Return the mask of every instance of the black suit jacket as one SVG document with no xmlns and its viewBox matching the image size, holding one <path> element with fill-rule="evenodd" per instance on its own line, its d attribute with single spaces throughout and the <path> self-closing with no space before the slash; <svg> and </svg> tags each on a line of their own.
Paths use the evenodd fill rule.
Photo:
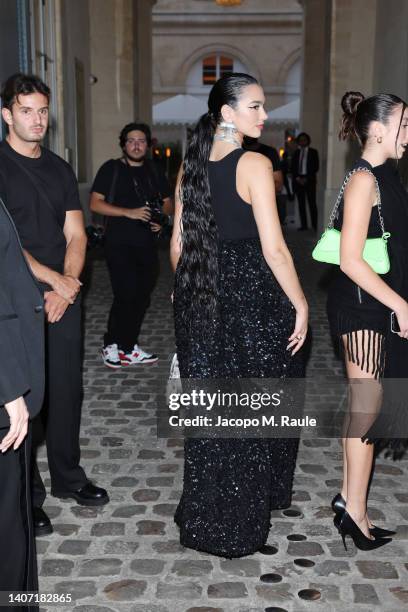
<svg viewBox="0 0 408 612">
<path fill-rule="evenodd" d="M 317 173 L 319 169 L 319 159 L 318 152 L 316 149 L 309 147 L 308 151 L 306 169 L 307 173 L 306 175 L 308 179 L 315 179 Z M 294 179 L 299 175 L 299 167 L 300 149 L 298 148 L 294 153 L 292 159 L 292 173 Z"/>
<path fill-rule="evenodd" d="M 41 410 L 44 392 L 44 320 L 43 295 L 24 256 L 15 226 L 2 200 L 0 198 L 0 428 L 9 427 L 9 417 L 3 405 L 23 395 L 31 418 Z"/>
</svg>

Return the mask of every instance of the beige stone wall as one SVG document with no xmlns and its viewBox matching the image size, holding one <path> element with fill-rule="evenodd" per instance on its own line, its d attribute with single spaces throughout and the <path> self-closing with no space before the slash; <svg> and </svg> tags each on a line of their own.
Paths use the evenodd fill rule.
<svg viewBox="0 0 408 612">
<path fill-rule="evenodd" d="M 301 128 L 310 133 L 319 151 L 322 163 L 319 179 L 319 192 L 320 226 L 325 225 L 346 169 L 358 155 L 359 151 L 354 147 L 338 140 L 338 133 L 341 115 L 341 98 L 347 90 L 356 90 L 368 94 L 372 92 L 375 66 L 374 62 L 376 38 L 377 3 L 364 0 L 305 0 L 304 44 L 303 101 Z"/>
<path fill-rule="evenodd" d="M 300 125 L 301 129 L 309 133 L 312 139 L 314 147 L 318 149 L 323 165 L 325 161 L 324 154 L 327 141 L 328 113 L 328 90 L 330 63 L 331 25 L 331 3 L 320 0 L 306 0 L 304 4 L 303 43 L 303 58 L 301 117 Z"/>
<path fill-rule="evenodd" d="M 335 188 L 342 181 L 345 169 L 352 163 L 358 153 L 355 148 L 338 140 L 339 125 L 342 114 L 341 105 L 341 98 L 347 90 L 360 91 L 365 95 L 371 95 L 373 87 L 376 16 L 376 2 L 368 2 L 364 0 L 335 0 L 335 9 L 332 13 L 331 59 L 330 68 L 329 107 L 329 117 L 327 135 L 327 188 Z"/>
<path fill-rule="evenodd" d="M 398 95 L 408 103 L 408 38 L 407 34 L 408 14 L 408 2 L 404 0 L 377 0 L 377 8 L 376 45 L 374 63 L 374 75 L 373 92 L 388 92 Z M 408 186 L 408 159 L 406 155 L 399 163 L 399 171 L 406 186 Z"/>
<path fill-rule="evenodd" d="M 150 125 L 152 116 L 152 88 L 153 74 L 152 39 L 152 9 L 157 0 L 133 0 L 134 61 L 134 116 Z"/>
<path fill-rule="evenodd" d="M 89 81 L 90 67 L 89 18 L 89 7 L 88 0 L 63 0 L 61 4 L 61 43 L 62 89 L 63 111 L 58 120 L 63 123 L 63 147 L 61 154 L 66 156 L 78 173 L 78 167 L 79 155 L 84 155 L 81 172 L 79 178 L 81 182 L 87 183 L 92 178 L 92 146 L 91 93 Z M 83 87 L 78 87 L 76 82 L 75 69 L 76 60 L 83 66 Z M 81 96 L 81 105 L 83 109 L 83 118 L 78 116 L 77 96 Z M 82 149 L 80 154 L 78 148 Z"/>
<path fill-rule="evenodd" d="M 374 82 L 373 87 L 374 91 L 381 91 L 393 93 L 407 100 L 408 96 L 408 38 L 407 34 L 408 14 L 408 2 L 404 0 L 377 0 L 376 48 L 374 62 Z"/>
<path fill-rule="evenodd" d="M 97 77 L 97 82 L 91 87 L 92 107 L 92 128 L 93 174 L 103 162 L 112 157 L 118 157 L 120 152 L 118 145 L 118 135 L 124 124 L 133 120 L 134 116 L 133 75 L 133 15 L 132 0 L 89 0 L 91 19 L 90 24 L 91 58 L 91 73 Z"/>
<path fill-rule="evenodd" d="M 296 0 L 246 0 L 240 7 L 223 8 L 207 0 L 186 1 L 182 0 L 158 0 L 153 10 L 153 101 L 157 102 L 179 93 L 185 93 L 186 79 L 191 67 L 208 53 L 220 51 L 234 56 L 247 66 L 249 71 L 261 80 L 267 95 L 267 105 L 270 110 L 284 103 L 284 87 L 288 71 L 296 60 L 300 57 L 301 41 L 302 9 Z"/>
</svg>

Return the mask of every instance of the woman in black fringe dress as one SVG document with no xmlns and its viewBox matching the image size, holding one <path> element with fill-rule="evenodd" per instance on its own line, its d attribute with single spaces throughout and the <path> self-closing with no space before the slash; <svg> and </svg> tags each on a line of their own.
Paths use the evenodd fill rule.
<svg viewBox="0 0 408 612">
<path fill-rule="evenodd" d="M 332 334 L 340 340 L 343 349 L 347 375 L 351 382 L 349 399 L 350 411 L 345 427 L 343 443 L 343 489 L 332 500 L 336 526 L 343 537 L 350 535 L 359 548 L 365 550 L 376 548 L 390 541 L 384 537 L 396 533 L 373 526 L 367 515 L 367 496 L 374 455 L 374 440 L 387 437 L 387 430 L 395 429 L 395 393 L 391 384 L 383 390 L 384 375 L 392 378 L 408 374 L 408 363 L 402 367 L 399 357 L 408 350 L 408 199 L 391 158 L 398 159 L 403 156 L 408 140 L 408 113 L 405 102 L 392 94 L 379 94 L 366 98 L 358 92 L 348 92 L 342 98 L 343 120 L 340 138 L 356 138 L 362 147 L 362 154 L 345 180 L 344 194 L 334 228 L 341 230 L 340 267 L 329 289 L 327 309 Z M 391 267 L 387 274 L 380 276 L 363 260 L 363 251 L 366 238 L 380 237 L 384 232 L 390 233 L 388 244 Z M 398 335 L 391 333 L 391 311 L 395 312 L 395 321 L 401 329 Z"/>
<path fill-rule="evenodd" d="M 171 248 L 172 263 L 175 270 L 174 308 L 177 351 L 181 378 L 208 379 L 272 378 L 303 377 L 304 369 L 300 349 L 306 338 L 308 309 L 292 260 L 281 233 L 275 198 L 272 165 L 265 156 L 242 150 L 243 135 L 259 138 L 265 118 L 263 90 L 254 78 L 244 74 L 233 74 L 219 80 L 213 87 L 208 100 L 209 111 L 201 117 L 194 131 L 180 174 L 176 192 L 176 213 Z M 180 540 L 184 546 L 229 558 L 253 554 L 265 543 L 269 534 L 271 509 L 289 507 L 297 449 L 297 439 L 186 439 L 183 493 L 174 518 L 180 529 Z"/>
</svg>

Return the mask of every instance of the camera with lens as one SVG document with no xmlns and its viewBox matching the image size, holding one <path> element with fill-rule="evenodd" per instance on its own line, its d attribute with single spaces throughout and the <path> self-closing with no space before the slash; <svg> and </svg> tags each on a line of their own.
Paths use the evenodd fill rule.
<svg viewBox="0 0 408 612">
<path fill-rule="evenodd" d="M 163 226 L 167 224 L 168 220 L 168 216 L 162 211 L 162 202 L 163 204 L 162 197 L 158 196 L 153 198 L 146 203 L 150 210 L 151 215 L 150 222 L 156 223 Z"/>
</svg>

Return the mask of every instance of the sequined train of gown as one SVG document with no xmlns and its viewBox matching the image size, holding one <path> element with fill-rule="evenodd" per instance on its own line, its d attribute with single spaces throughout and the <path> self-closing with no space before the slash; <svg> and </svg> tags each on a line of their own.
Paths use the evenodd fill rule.
<svg viewBox="0 0 408 612">
<path fill-rule="evenodd" d="M 176 342 L 181 378 L 261 378 L 300 377 L 305 375 L 301 351 L 292 358 L 286 348 L 288 339 L 294 328 L 295 312 L 267 265 L 263 255 L 251 207 L 238 196 L 235 185 L 236 167 L 244 150 L 238 148 L 218 162 L 209 162 L 209 177 L 212 203 L 219 236 L 218 260 L 219 266 L 219 315 L 204 331 L 197 319 L 185 321 L 183 314 L 190 298 L 179 289 L 177 269 L 175 278 L 174 307 Z M 227 558 L 240 557 L 254 553 L 267 541 L 270 525 L 271 509 L 286 508 L 291 504 L 291 493 L 298 443 L 296 439 L 225 439 L 186 439 L 184 445 L 185 458 L 183 491 L 174 519 L 180 528 L 180 543 L 187 547 Z"/>
</svg>

